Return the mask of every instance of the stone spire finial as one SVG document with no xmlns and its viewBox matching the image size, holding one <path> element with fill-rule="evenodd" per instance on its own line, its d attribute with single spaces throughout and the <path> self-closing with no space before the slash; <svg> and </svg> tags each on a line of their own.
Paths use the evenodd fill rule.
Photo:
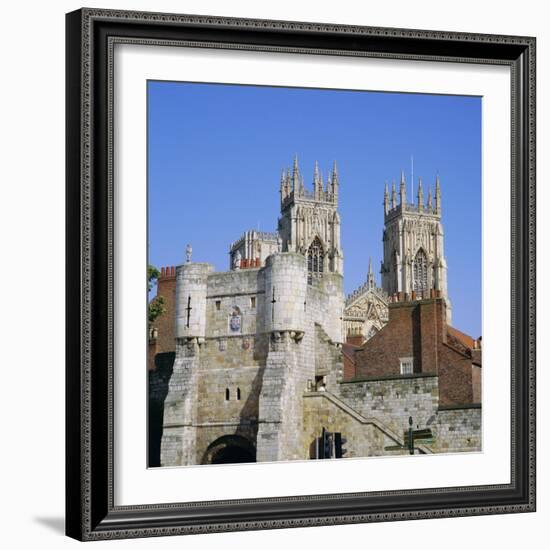
<svg viewBox="0 0 550 550">
<path fill-rule="evenodd" d="M 374 273 L 373 274 L 372 263 L 372 259 L 373 258 L 369 257 L 369 265 L 367 277 L 367 285 L 369 289 L 371 289 L 375 287 Z"/>
<path fill-rule="evenodd" d="M 436 177 L 435 196 L 435 206 L 436 214 L 440 214 L 441 212 L 441 195 L 440 182 L 439 173 Z"/>
<path fill-rule="evenodd" d="M 286 170 L 282 169 L 281 174 L 280 184 L 280 188 L 281 200 L 285 199 L 287 195 L 286 194 L 286 184 L 285 171 Z"/>
<path fill-rule="evenodd" d="M 333 163 L 332 178 L 332 182 L 334 186 L 335 182 L 336 184 L 340 183 L 338 181 L 338 176 L 337 163 L 335 159 Z"/>
<path fill-rule="evenodd" d="M 392 209 L 396 207 L 397 203 L 397 197 L 395 180 L 392 180 L 392 186 L 391 203 L 391 207 Z"/>
<path fill-rule="evenodd" d="M 424 199 L 422 183 L 422 179 L 420 178 L 419 177 L 419 182 L 417 195 L 418 205 L 419 210 L 422 210 L 424 205 Z"/>
<path fill-rule="evenodd" d="M 403 209 L 404 208 L 406 207 L 406 184 L 404 170 L 401 171 L 400 192 L 400 203 Z"/>
<path fill-rule="evenodd" d="M 316 200 L 320 199 L 323 187 L 323 183 L 322 174 L 320 176 L 320 173 L 317 160 L 315 162 L 314 171 L 313 184 L 314 196 Z"/>
<path fill-rule="evenodd" d="M 428 196 L 427 203 L 427 207 L 430 212 L 431 213 L 433 209 L 432 193 L 431 186 L 428 190 Z"/>
<path fill-rule="evenodd" d="M 332 174 L 331 182 L 332 192 L 335 200 L 337 201 L 338 197 L 339 187 L 339 179 L 336 160 L 334 160 Z"/>
<path fill-rule="evenodd" d="M 293 170 L 293 190 L 296 191 L 298 190 L 299 182 L 299 174 L 298 157 L 296 153 L 294 157 Z"/>
<path fill-rule="evenodd" d="M 387 214 L 389 210 L 389 196 L 388 187 L 388 183 L 386 180 L 384 190 L 384 198 L 383 202 L 384 208 L 384 213 Z"/>
</svg>

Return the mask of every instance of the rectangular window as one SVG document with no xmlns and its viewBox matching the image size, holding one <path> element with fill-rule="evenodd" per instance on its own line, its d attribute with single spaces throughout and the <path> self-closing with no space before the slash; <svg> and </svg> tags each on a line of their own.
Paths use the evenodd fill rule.
<svg viewBox="0 0 550 550">
<path fill-rule="evenodd" d="M 401 375 L 412 375 L 414 371 L 413 370 L 413 360 L 412 356 L 407 358 L 401 358 L 400 361 L 400 371 Z"/>
<path fill-rule="evenodd" d="M 250 300 L 250 307 L 254 309 L 256 306 L 256 297 L 251 297 Z"/>
<path fill-rule="evenodd" d="M 216 310 L 218 310 L 219 311 L 221 307 L 221 301 L 219 300 L 218 299 L 215 303 Z"/>
</svg>

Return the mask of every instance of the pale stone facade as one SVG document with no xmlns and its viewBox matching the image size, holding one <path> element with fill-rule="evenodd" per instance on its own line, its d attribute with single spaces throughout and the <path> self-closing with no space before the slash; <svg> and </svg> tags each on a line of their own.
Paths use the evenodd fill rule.
<svg viewBox="0 0 550 550">
<path fill-rule="evenodd" d="M 386 183 L 384 194 L 384 203 L 383 260 L 380 267 L 382 286 L 377 288 L 371 262 L 369 262 L 369 269 L 366 282 L 347 297 L 344 315 L 345 332 L 347 336 L 361 336 L 365 342 L 384 326 L 388 320 L 387 307 L 393 296 L 398 296 L 400 300 L 431 296 L 432 291 L 446 299 L 448 324 L 452 324 L 451 315 L 452 311 L 447 288 L 447 264 L 444 253 L 444 233 L 441 218 L 442 211 L 440 179 L 436 177 L 435 190 L 435 201 L 430 188 L 425 204 L 422 180 L 419 180 L 416 205 L 407 201 L 405 173 L 401 173 L 399 200 L 394 181 L 392 185 L 391 196 Z"/>
<path fill-rule="evenodd" d="M 343 253 L 340 241 L 340 218 L 338 212 L 339 181 L 336 164 L 325 186 L 315 165 L 312 191 L 306 191 L 296 158 L 292 171 L 285 170 L 281 179 L 281 212 L 276 233 L 249 231 L 230 246 L 230 270 L 216 273 L 211 264 L 192 262 L 189 254 L 186 263 L 176 268 L 175 361 L 167 384 L 161 446 L 160 465 L 169 466 L 225 462 L 295 460 L 313 458 L 315 443 L 323 427 L 346 434 L 348 456 L 368 456 L 405 453 L 403 433 L 411 410 L 417 423 L 434 425 L 446 437 L 431 445 L 418 445 L 417 452 L 437 452 L 442 449 L 475 450 L 480 447 L 480 422 L 466 412 L 445 415 L 438 411 L 437 377 L 344 382 L 342 346 L 348 334 L 359 330 L 367 339 L 387 323 L 388 293 L 408 288 L 409 271 L 394 280 L 383 262 L 383 290 L 376 286 L 371 265 L 366 284 L 346 300 L 343 291 Z M 439 266 L 433 277 L 442 289 L 445 285 L 440 228 L 439 214 L 434 211 L 426 215 L 437 236 L 428 242 L 420 241 L 433 265 Z M 455 433 L 453 423 L 469 426 L 476 435 L 451 442 L 447 434 Z M 396 247 L 391 216 L 386 218 L 387 247 Z M 403 220 L 395 226 L 403 227 L 404 217 L 396 210 L 394 215 Z"/>
<path fill-rule="evenodd" d="M 441 221 L 441 192 L 439 176 L 435 180 L 435 203 L 429 188 L 427 201 L 425 204 L 422 180 L 419 180 L 416 205 L 407 201 L 405 176 L 402 172 L 400 181 L 399 204 L 394 181 L 392 185 L 391 199 L 386 185 L 384 196 L 384 224 L 383 243 L 384 255 L 381 267 L 382 287 L 388 295 L 428 296 L 432 289 L 447 300 L 449 324 L 451 317 L 451 309 L 447 291 L 447 265 L 444 253 L 444 233 Z"/>
<path fill-rule="evenodd" d="M 369 261 L 369 268 L 366 282 L 357 289 L 351 294 L 347 296 L 344 311 L 344 330 L 347 337 L 361 337 L 362 341 L 366 341 L 376 334 L 388 321 L 388 308 L 389 298 L 386 292 L 382 289 L 376 286 L 374 275 L 372 268 L 372 261 Z"/>
</svg>

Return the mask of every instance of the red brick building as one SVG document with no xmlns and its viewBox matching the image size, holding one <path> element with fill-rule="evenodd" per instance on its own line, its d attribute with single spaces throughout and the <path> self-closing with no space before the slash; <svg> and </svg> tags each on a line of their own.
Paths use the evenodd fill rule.
<svg viewBox="0 0 550 550">
<path fill-rule="evenodd" d="M 163 296 L 165 311 L 149 326 L 148 355 L 148 362 L 149 380 L 148 389 L 149 393 L 148 422 L 149 441 L 148 450 L 148 463 L 150 467 L 160 466 L 160 449 L 163 426 L 164 401 L 168 391 L 168 382 L 172 373 L 175 356 L 175 339 L 174 334 L 175 312 L 176 272 L 175 266 L 161 268 L 160 275 L 157 281 L 157 296 Z"/>
<path fill-rule="evenodd" d="M 155 370 L 155 356 L 160 353 L 175 352 L 175 341 L 174 334 L 175 312 L 176 271 L 174 266 L 161 267 L 160 275 L 157 282 L 157 292 L 156 296 L 162 296 L 164 299 L 165 312 L 157 318 L 149 329 L 148 366 L 149 370 Z"/>
<path fill-rule="evenodd" d="M 476 340 L 447 324 L 445 298 L 437 297 L 433 291 L 431 298 L 411 301 L 394 301 L 389 304 L 389 323 L 360 347 L 353 350 L 351 346 L 346 350 L 347 354 L 353 356 L 352 362 L 348 359 L 345 366 L 345 378 L 364 378 L 378 378 L 408 376 L 414 376 L 420 374 L 437 374 L 439 379 L 439 406 L 462 405 L 481 402 L 481 340 Z"/>
</svg>

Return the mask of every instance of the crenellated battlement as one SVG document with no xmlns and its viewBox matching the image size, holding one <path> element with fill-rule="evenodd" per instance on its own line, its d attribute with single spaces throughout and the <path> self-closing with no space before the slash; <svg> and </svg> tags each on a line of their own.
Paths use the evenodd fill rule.
<svg viewBox="0 0 550 550">
<path fill-rule="evenodd" d="M 431 188 L 428 189 L 428 194 L 426 202 L 424 200 L 424 193 L 422 179 L 418 178 L 417 199 L 416 204 L 408 201 L 405 176 L 403 170 L 401 176 L 399 196 L 399 203 L 398 201 L 395 180 L 392 181 L 391 197 L 390 195 L 387 181 L 384 190 L 384 206 L 385 222 L 389 221 L 403 214 L 409 213 L 416 214 L 422 214 L 435 217 L 437 219 L 441 219 L 441 193 L 439 176 L 436 176 L 435 189 L 435 203 L 434 201 Z"/>
<path fill-rule="evenodd" d="M 176 267 L 174 266 L 167 266 L 165 267 L 161 267 L 160 271 L 159 280 L 174 279 L 175 279 L 176 275 Z"/>
</svg>

